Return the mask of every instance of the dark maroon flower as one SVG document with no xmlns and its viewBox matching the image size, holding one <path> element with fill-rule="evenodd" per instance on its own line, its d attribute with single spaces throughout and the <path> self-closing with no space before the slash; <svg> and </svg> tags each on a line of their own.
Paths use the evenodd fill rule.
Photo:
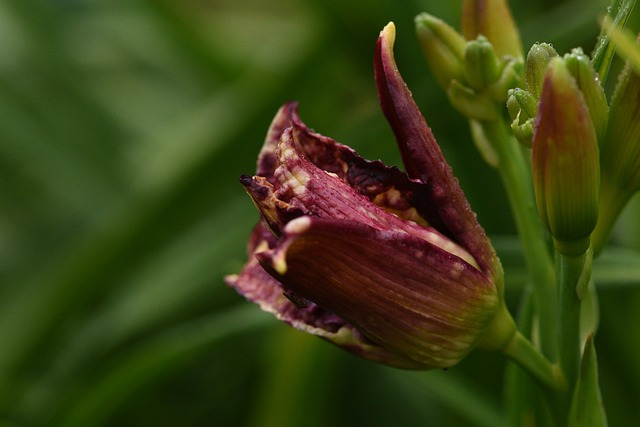
<svg viewBox="0 0 640 427">
<path fill-rule="evenodd" d="M 299 119 L 296 103 L 285 104 L 274 118 L 259 156 L 256 174 L 241 176 L 241 182 L 261 213 L 262 220 L 253 231 L 248 248 L 248 261 L 240 274 L 226 277 L 226 281 L 245 297 L 294 327 L 322 337 L 365 358 L 397 367 L 420 369 L 453 366 L 478 344 L 502 304 L 502 270 L 494 251 L 396 67 L 392 49 L 396 29 L 390 24 L 382 31 L 376 47 L 375 72 L 382 109 L 397 138 L 407 173 L 375 161 L 367 161 L 350 148 L 311 130 Z"/>
</svg>

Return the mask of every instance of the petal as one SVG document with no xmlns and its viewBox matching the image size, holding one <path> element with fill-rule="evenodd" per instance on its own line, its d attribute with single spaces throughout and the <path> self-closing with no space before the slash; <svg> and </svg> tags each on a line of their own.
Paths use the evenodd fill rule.
<svg viewBox="0 0 640 427">
<path fill-rule="evenodd" d="M 265 225 L 274 235 L 279 236 L 281 233 L 281 228 L 288 222 L 293 219 L 308 213 L 298 207 L 291 206 L 290 204 L 278 199 L 274 193 L 274 187 L 266 178 L 259 176 L 252 177 L 247 175 L 241 175 L 240 181 L 260 212 Z"/>
<path fill-rule="evenodd" d="M 318 168 L 299 153 L 298 148 L 292 136 L 292 132 L 289 128 L 284 133 L 277 151 L 279 165 L 275 172 L 276 188 L 275 197 L 288 205 L 290 209 L 297 209 L 316 217 L 336 219 L 358 222 L 380 230 L 400 230 L 418 237 L 455 255 L 476 268 L 475 259 L 463 248 L 431 227 L 423 227 L 411 221 L 406 221 L 374 204 L 337 176 Z"/>
<path fill-rule="evenodd" d="M 270 182 L 273 182 L 273 176 L 276 166 L 276 149 L 281 136 L 285 129 L 291 126 L 292 115 L 297 108 L 297 103 L 290 102 L 285 104 L 279 109 L 270 126 L 262 148 L 259 154 L 257 164 L 256 175 L 264 177 Z"/>
<path fill-rule="evenodd" d="M 431 186 L 430 198 L 432 205 L 448 230 L 445 234 L 451 236 L 471 253 L 482 270 L 487 272 L 496 270 L 496 255 L 484 231 L 477 221 L 476 217 L 442 153 L 433 135 L 398 70 L 393 53 L 393 45 L 395 37 L 395 26 L 391 23 L 383 29 L 377 42 L 375 56 L 375 76 L 382 110 L 390 124 L 398 142 L 405 166 L 410 177 L 419 179 Z"/>
<path fill-rule="evenodd" d="M 282 239 L 275 248 L 256 254 L 257 258 L 266 269 L 289 289 L 322 307 L 327 307 L 376 343 L 432 367 L 447 367 L 456 363 L 472 349 L 479 335 L 494 315 L 498 301 L 497 289 L 486 275 L 446 251 L 401 231 L 377 230 L 366 225 L 348 221 L 326 220 L 302 216 L 288 224 Z"/>
<path fill-rule="evenodd" d="M 239 275 L 230 275 L 225 278 L 225 282 L 248 300 L 259 305 L 263 311 L 271 313 L 278 319 L 298 329 L 325 339 L 340 347 L 369 360 L 405 369 L 424 369 L 423 365 L 404 356 L 396 354 L 373 343 L 352 326 L 336 315 L 324 309 L 313 303 L 306 301 L 287 290 L 275 279 L 265 271 L 254 256 L 255 251 L 266 250 L 275 242 L 275 237 L 260 223 L 252 233 L 248 247 L 250 253 L 248 261 Z"/>
<path fill-rule="evenodd" d="M 305 158 L 321 169 L 334 174 L 359 193 L 367 197 L 370 201 L 402 218 L 425 225 L 429 224 L 437 229 L 444 228 L 439 217 L 435 215 L 429 199 L 430 186 L 418 180 L 413 180 L 395 167 L 389 167 L 378 161 L 370 161 L 363 158 L 354 150 L 327 137 L 317 133 L 308 128 L 294 111 L 292 117 L 292 130 L 295 143 L 302 148 Z"/>
</svg>

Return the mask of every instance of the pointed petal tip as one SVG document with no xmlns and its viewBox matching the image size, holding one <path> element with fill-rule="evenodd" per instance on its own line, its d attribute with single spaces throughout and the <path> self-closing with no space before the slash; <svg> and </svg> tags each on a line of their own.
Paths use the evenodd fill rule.
<svg viewBox="0 0 640 427">
<path fill-rule="evenodd" d="M 237 274 L 231 274 L 224 276 L 223 281 L 229 286 L 234 287 L 234 286 L 237 282 L 239 279 L 239 275 Z"/>
<path fill-rule="evenodd" d="M 380 37 L 383 38 L 390 40 L 393 44 L 393 42 L 395 38 L 396 30 L 395 25 L 393 21 L 390 21 L 383 29 L 380 34 Z"/>
</svg>

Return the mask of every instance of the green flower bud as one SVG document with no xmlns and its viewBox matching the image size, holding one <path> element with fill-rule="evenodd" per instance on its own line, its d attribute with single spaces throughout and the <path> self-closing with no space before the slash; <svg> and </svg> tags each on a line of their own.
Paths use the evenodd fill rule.
<svg viewBox="0 0 640 427">
<path fill-rule="evenodd" d="M 474 40 L 480 35 L 485 36 L 491 43 L 497 55 L 501 57 L 505 56 L 522 57 L 523 53 L 522 45 L 519 33 L 512 16 L 507 0 L 465 0 L 463 4 L 462 15 L 462 30 L 464 37 L 468 40 Z"/>
<path fill-rule="evenodd" d="M 466 41 L 463 36 L 443 21 L 426 13 L 418 15 L 415 19 L 415 22 L 418 39 L 432 71 L 436 79 L 441 86 L 447 90 L 452 80 L 456 80 L 461 81 L 465 79 L 464 54 L 465 56 Z"/>
<path fill-rule="evenodd" d="M 602 177 L 600 216 L 593 238 L 594 249 L 596 253 L 602 249 L 606 242 L 618 216 L 631 197 L 640 189 L 640 101 L 640 76 L 628 62 L 621 74 L 612 98 L 607 132 L 602 147 L 602 155 L 601 159 Z"/>
<path fill-rule="evenodd" d="M 501 63 L 496 55 L 492 45 L 484 36 L 480 36 L 475 40 L 471 41 L 467 44 L 464 57 L 465 61 L 464 63 L 468 83 L 470 87 L 478 91 L 483 90 L 498 80 L 501 75 L 502 68 Z"/>
<path fill-rule="evenodd" d="M 594 69 L 588 56 L 583 53 L 582 49 L 576 48 L 569 54 L 565 56 L 565 63 L 569 71 L 573 76 L 583 94 L 596 130 L 599 142 L 603 141 L 607 126 L 609 108 L 607 103 L 606 96 L 598 75 Z"/>
<path fill-rule="evenodd" d="M 557 58 L 551 61 L 544 80 L 533 136 L 532 153 L 534 187 L 538 211 L 543 221 L 553 238 L 556 249 L 563 254 L 573 256 L 582 254 L 589 248 L 590 235 L 596 225 L 598 214 L 598 201 L 600 177 L 599 152 L 595 129 L 585 99 L 575 79 L 569 71 L 564 60 Z"/>
<path fill-rule="evenodd" d="M 535 99 L 539 99 L 541 94 L 543 83 L 548 65 L 551 60 L 558 55 L 554 48 L 549 44 L 545 43 L 536 43 L 531 48 L 527 56 L 526 63 L 526 74 L 525 78 L 526 84 L 526 89 L 533 95 Z"/>
<path fill-rule="evenodd" d="M 512 120 L 518 119 L 518 123 L 521 124 L 528 120 L 536 117 L 537 113 L 537 100 L 527 91 L 520 88 L 516 88 L 509 91 L 509 98 L 507 102 L 507 108 Z"/>
<path fill-rule="evenodd" d="M 511 127 L 514 134 L 520 143 L 527 148 L 531 148 L 532 142 L 534 122 L 537 111 L 537 106 L 536 101 L 530 93 L 523 89 L 517 88 L 509 91 L 509 97 L 507 101 L 507 109 L 512 120 Z"/>
</svg>

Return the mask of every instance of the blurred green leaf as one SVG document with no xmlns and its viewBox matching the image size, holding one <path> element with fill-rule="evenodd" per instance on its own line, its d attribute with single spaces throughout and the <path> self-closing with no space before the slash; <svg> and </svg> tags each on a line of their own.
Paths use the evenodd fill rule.
<svg viewBox="0 0 640 427">
<path fill-rule="evenodd" d="M 637 0 L 612 0 L 610 5 L 607 11 L 607 15 L 595 48 L 591 56 L 593 65 L 602 82 L 606 81 L 616 47 L 620 43 L 616 41 L 617 36 L 617 32 L 624 29 Z M 614 43 L 610 43 L 613 39 Z"/>
<path fill-rule="evenodd" d="M 251 307 L 242 307 L 178 325 L 160 333 L 117 358 L 111 366 L 106 366 L 103 372 L 98 373 L 98 377 L 86 382 L 87 386 L 76 391 L 68 403 L 68 411 L 62 411 L 62 419 L 58 424 L 66 426 L 81 426 L 102 425 L 115 409 L 129 398 L 132 393 L 147 385 L 173 373 L 206 348 L 234 334 L 250 332 L 255 329 L 266 326 L 271 318 Z"/>
<path fill-rule="evenodd" d="M 587 339 L 584 351 L 580 373 L 572 401 L 571 412 L 569 422 L 569 426 L 574 427 L 602 427 L 607 426 L 607 421 L 602 401 L 598 380 L 598 367 L 593 340 L 593 335 Z"/>
</svg>

